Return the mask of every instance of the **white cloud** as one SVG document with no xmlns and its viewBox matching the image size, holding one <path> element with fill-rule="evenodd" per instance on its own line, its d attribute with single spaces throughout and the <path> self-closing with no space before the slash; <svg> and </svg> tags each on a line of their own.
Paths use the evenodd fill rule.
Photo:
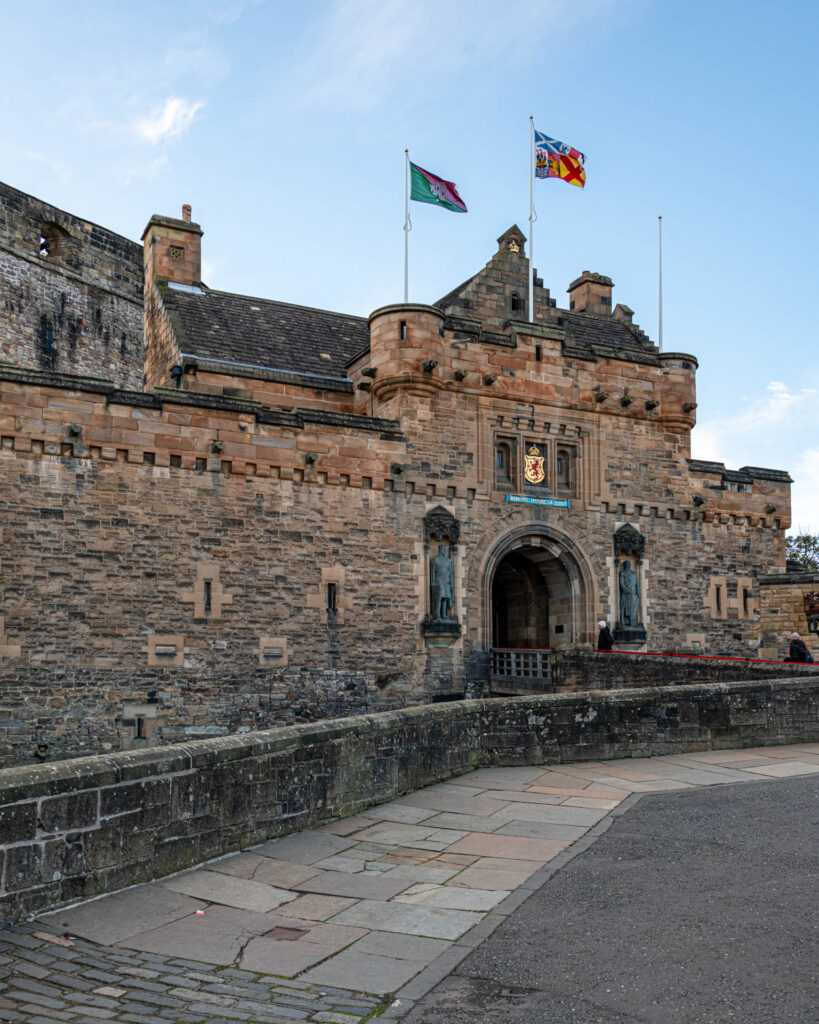
<svg viewBox="0 0 819 1024">
<path fill-rule="evenodd" d="M 819 401 L 819 388 L 807 386 L 796 389 L 781 381 L 771 381 L 763 394 L 756 399 L 750 399 L 738 415 L 702 420 L 692 433 L 692 453 L 695 458 L 723 462 L 732 470 L 747 464 L 790 471 L 794 480 L 791 493 L 793 530 L 798 528 L 815 533 L 819 532 L 819 448 L 813 447 L 815 414 Z"/>
<path fill-rule="evenodd" d="M 162 107 L 156 110 L 152 116 L 140 119 L 136 123 L 135 128 L 138 135 L 146 141 L 152 144 L 157 144 L 181 134 L 190 128 L 199 110 L 203 108 L 204 103 L 200 101 L 191 102 L 181 97 L 168 97 Z"/>
<path fill-rule="evenodd" d="M 795 391 L 779 380 L 768 383 L 765 395 L 756 400 L 750 400 L 748 406 L 738 415 L 722 418 L 706 419 L 698 423 L 692 435 L 693 455 L 697 458 L 724 462 L 733 469 L 737 463 L 754 464 L 753 453 L 763 442 L 767 448 L 779 428 L 784 428 L 787 435 L 793 436 L 797 425 L 809 421 L 808 413 L 815 408 L 819 399 L 819 388 L 805 387 Z"/>
<path fill-rule="evenodd" d="M 437 0 L 336 0 L 323 17 L 318 35 L 304 41 L 304 51 L 310 55 L 293 71 L 293 102 L 297 106 L 362 110 L 376 107 L 387 95 L 410 91 L 414 97 L 439 86 L 442 76 L 458 72 L 466 65 L 474 66 L 490 60 L 500 74 L 505 60 L 519 61 L 526 50 L 542 44 L 546 31 L 553 46 L 556 33 L 570 32 L 577 22 L 593 19 L 611 7 L 612 0 L 593 0 L 581 5 L 571 0 L 540 0 L 507 0 L 502 5 L 493 0 L 473 0 L 468 5 Z"/>
</svg>

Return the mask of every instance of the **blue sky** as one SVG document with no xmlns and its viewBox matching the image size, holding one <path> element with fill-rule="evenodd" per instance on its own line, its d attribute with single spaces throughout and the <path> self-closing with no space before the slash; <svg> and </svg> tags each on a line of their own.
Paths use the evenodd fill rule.
<svg viewBox="0 0 819 1024">
<path fill-rule="evenodd" d="M 586 152 L 588 184 L 582 191 L 558 181 L 536 182 L 535 264 L 560 304 L 569 282 L 585 268 L 614 278 L 616 297 L 654 339 L 657 334 L 657 214 L 664 215 L 664 348 L 698 356 L 699 423 L 692 438 L 695 457 L 787 469 L 794 475 L 794 524 L 819 533 L 819 376 L 815 303 L 819 209 L 815 188 L 818 3 L 741 0 L 336 0 L 289 2 L 242 0 L 124 4 L 34 0 L 5 8 L 0 93 L 3 136 L 0 179 L 136 239 L 153 212 L 175 215 L 186 201 L 203 227 L 204 280 L 214 287 L 364 315 L 402 296 L 403 149 L 428 170 L 455 181 L 470 210 L 467 216 L 413 203 L 409 298 L 431 303 L 480 268 L 495 250 L 495 238 L 514 222 L 528 230 L 528 115 L 539 129 Z"/>
</svg>

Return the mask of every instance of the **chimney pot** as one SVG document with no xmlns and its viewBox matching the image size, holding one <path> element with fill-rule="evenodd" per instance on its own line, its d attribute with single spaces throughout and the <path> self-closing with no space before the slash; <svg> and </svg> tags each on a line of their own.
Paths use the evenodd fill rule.
<svg viewBox="0 0 819 1024">
<path fill-rule="evenodd" d="M 182 219 L 189 222 L 191 221 L 192 209 L 190 204 L 183 204 L 182 209 Z"/>
</svg>

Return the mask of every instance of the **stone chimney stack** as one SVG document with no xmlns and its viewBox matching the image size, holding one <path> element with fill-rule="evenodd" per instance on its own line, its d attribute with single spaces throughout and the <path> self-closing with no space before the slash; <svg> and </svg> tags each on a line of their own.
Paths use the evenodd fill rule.
<svg viewBox="0 0 819 1024">
<path fill-rule="evenodd" d="M 158 278 L 185 285 L 199 285 L 201 281 L 201 237 L 203 233 L 199 225 L 191 220 L 191 207 L 186 203 L 182 208 L 182 220 L 158 215 L 152 216 L 142 236 L 144 248 L 143 255 L 145 274 L 146 296 Z"/>
<path fill-rule="evenodd" d="M 196 287 L 201 284 L 201 237 L 203 233 L 199 225 L 191 220 L 191 207 L 187 204 L 182 207 L 182 220 L 153 214 L 143 234 L 145 370 L 146 387 L 172 386 L 171 369 L 179 363 L 180 355 L 173 340 L 173 334 L 167 328 L 161 292 L 157 285 L 164 282 Z"/>
<path fill-rule="evenodd" d="M 570 310 L 608 316 L 612 314 L 612 293 L 613 283 L 610 278 L 595 272 L 584 271 L 581 275 L 570 284 L 568 291 L 570 298 Z"/>
</svg>

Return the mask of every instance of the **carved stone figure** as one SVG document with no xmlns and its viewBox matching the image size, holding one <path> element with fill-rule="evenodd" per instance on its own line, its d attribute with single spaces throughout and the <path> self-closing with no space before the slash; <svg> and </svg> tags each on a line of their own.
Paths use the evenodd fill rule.
<svg viewBox="0 0 819 1024">
<path fill-rule="evenodd" d="M 447 556 L 447 545 L 441 544 L 438 548 L 438 554 L 431 559 L 430 568 L 431 614 L 434 619 L 445 620 L 450 620 L 454 598 L 454 576 L 452 560 Z"/>
<path fill-rule="evenodd" d="M 633 571 L 629 560 L 623 560 L 619 578 L 620 604 L 620 623 L 626 627 L 635 627 L 639 625 L 640 611 L 640 599 L 639 582 L 637 574 Z"/>
</svg>

